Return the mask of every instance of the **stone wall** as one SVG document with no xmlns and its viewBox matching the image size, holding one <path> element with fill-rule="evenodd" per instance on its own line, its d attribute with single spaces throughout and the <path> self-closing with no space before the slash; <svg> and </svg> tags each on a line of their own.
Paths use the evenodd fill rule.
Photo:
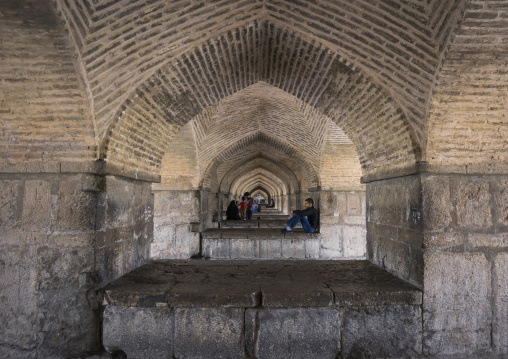
<svg viewBox="0 0 508 359">
<path fill-rule="evenodd" d="M 428 354 L 487 353 L 508 354 L 508 343 L 507 339 L 508 327 L 508 289 L 507 267 L 508 249 L 508 176 L 485 175 L 481 176 L 455 175 L 428 175 L 422 176 L 425 256 L 424 295 L 424 349 Z"/>
<path fill-rule="evenodd" d="M 321 190 L 319 201 L 320 223 L 320 232 L 322 237 L 321 246 L 321 254 L 323 258 L 365 258 L 366 254 L 366 219 L 365 215 L 366 211 L 365 191 L 341 191 Z"/>
<path fill-rule="evenodd" d="M 154 259 L 173 258 L 188 258 L 200 252 L 200 245 L 199 228 L 194 228 L 198 226 L 201 218 L 200 207 L 200 191 L 192 190 L 154 190 L 154 204 L 155 208 L 154 217 L 154 237 L 151 246 L 150 256 Z"/>
<path fill-rule="evenodd" d="M 367 183 L 367 258 L 396 275 L 420 287 L 423 283 L 423 243 L 421 205 L 422 199 L 420 179 L 419 175 L 409 176 Z"/>
<path fill-rule="evenodd" d="M 3 249 L 0 254 L 0 295 L 3 306 L 0 319 L 9 325 L 2 327 L 0 337 L 0 358 L 26 358 L 73 357 L 99 349 L 100 335 L 97 289 L 102 285 L 145 262 L 148 257 L 148 239 L 151 235 L 151 195 L 145 183 L 137 181 L 83 174 L 0 174 L 0 215 L 1 245 Z"/>
</svg>

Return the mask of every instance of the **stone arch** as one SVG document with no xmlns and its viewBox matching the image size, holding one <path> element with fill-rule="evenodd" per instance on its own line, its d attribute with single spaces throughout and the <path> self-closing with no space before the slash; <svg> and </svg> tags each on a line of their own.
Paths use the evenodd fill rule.
<svg viewBox="0 0 508 359">
<path fill-rule="evenodd" d="M 278 177 L 288 184 L 288 188 L 290 192 L 294 192 L 299 191 L 299 184 L 296 175 L 288 168 L 272 159 L 266 155 L 260 155 L 253 157 L 247 161 L 241 166 L 231 168 L 222 178 L 220 185 L 219 191 L 225 193 L 230 191 L 233 181 L 245 171 L 252 168 L 262 168 L 273 173 Z"/>
<path fill-rule="evenodd" d="M 227 96 L 261 80 L 280 88 L 328 116 L 342 127 L 357 147 L 364 172 L 368 174 L 386 175 L 386 171 L 411 171 L 419 157 L 420 146 L 415 139 L 404 112 L 394 99 L 370 77 L 343 63 L 339 55 L 323 45 L 293 32 L 287 33 L 300 39 L 298 48 L 270 47 L 271 55 L 284 59 L 274 71 L 267 71 L 268 63 L 260 60 L 267 46 L 272 46 L 268 34 L 268 25 L 255 23 L 253 33 L 240 28 L 214 39 L 210 40 L 161 68 L 149 79 L 137 88 L 135 96 L 125 102 L 118 119 L 112 127 L 103 153 L 111 166 L 125 172 L 137 167 L 141 171 L 158 173 L 160 165 L 160 159 L 169 140 L 183 124 Z M 242 46 L 239 53 L 236 45 L 243 43 L 250 44 L 257 40 L 263 47 Z M 233 66 L 229 69 L 225 64 L 225 60 Z"/>
<path fill-rule="evenodd" d="M 235 180 L 232 184 L 231 189 L 232 193 L 238 193 L 251 192 L 254 187 L 262 184 L 270 190 L 279 194 L 285 194 L 288 192 L 287 188 L 287 184 L 278 177 L 269 177 L 270 173 L 260 168 L 255 168 L 239 176 Z"/>
<path fill-rule="evenodd" d="M 209 164 L 202 177 L 201 186 L 206 187 L 215 171 L 218 166 L 230 158 L 234 158 L 235 153 L 242 156 L 246 153 L 250 157 L 249 153 L 258 153 L 248 149 L 253 146 L 255 147 L 261 144 L 267 148 L 263 153 L 271 153 L 270 157 L 274 160 L 286 162 L 289 161 L 294 164 L 294 168 L 302 169 L 300 180 L 311 185 L 318 185 L 319 181 L 319 177 L 317 172 L 311 164 L 295 149 L 279 139 L 270 136 L 261 132 L 258 132 L 240 139 L 234 144 L 224 149 L 222 153 L 217 156 L 213 162 Z M 231 168 L 234 163 L 238 163 L 236 158 L 231 164 Z"/>
</svg>

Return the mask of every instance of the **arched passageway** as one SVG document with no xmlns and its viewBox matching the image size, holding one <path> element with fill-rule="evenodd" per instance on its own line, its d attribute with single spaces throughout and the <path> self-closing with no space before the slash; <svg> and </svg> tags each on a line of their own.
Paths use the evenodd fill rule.
<svg viewBox="0 0 508 359">
<path fill-rule="evenodd" d="M 24 331 L 7 327 L 0 350 L 13 357 L 79 356 L 97 347 L 100 323 L 90 307 L 98 288 L 154 258 L 189 258 L 202 252 L 200 237 L 206 229 L 220 227 L 226 202 L 248 191 L 275 198 L 279 210 L 285 214 L 311 196 L 321 212 L 319 258 L 364 258 L 423 290 L 417 354 L 426 356 L 457 355 L 507 356 L 508 232 L 507 54 L 507 0 L 351 1 L 346 0 L 233 2 L 229 1 L 25 0 L 0 2 L 1 57 L 0 106 L 2 137 L 0 144 L 0 224 L 3 253 L 0 259 L 4 322 L 13 322 Z"/>
</svg>

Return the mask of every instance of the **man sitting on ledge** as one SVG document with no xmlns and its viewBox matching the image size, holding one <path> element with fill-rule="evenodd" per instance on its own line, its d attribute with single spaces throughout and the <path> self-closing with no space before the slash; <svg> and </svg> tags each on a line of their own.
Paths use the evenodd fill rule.
<svg viewBox="0 0 508 359">
<path fill-rule="evenodd" d="M 287 227 L 281 230 L 282 233 L 290 232 L 296 225 L 299 221 L 302 225 L 302 226 L 306 233 L 314 233 L 317 227 L 318 221 L 318 214 L 317 210 L 313 206 L 313 202 L 314 202 L 312 198 L 306 198 L 304 204 L 305 210 L 297 210 L 291 211 L 292 218 L 287 222 Z"/>
</svg>

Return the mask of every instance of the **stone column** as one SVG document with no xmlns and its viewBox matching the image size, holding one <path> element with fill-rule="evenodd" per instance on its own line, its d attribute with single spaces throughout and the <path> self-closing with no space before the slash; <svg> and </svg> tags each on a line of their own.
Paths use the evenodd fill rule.
<svg viewBox="0 0 508 359">
<path fill-rule="evenodd" d="M 508 354 L 508 273 L 508 176 L 504 175 L 427 174 L 422 176 L 425 261 L 424 287 L 424 352 L 432 356 L 444 353 L 459 355 L 486 354 L 494 356 L 492 352 L 502 356 Z"/>
</svg>

